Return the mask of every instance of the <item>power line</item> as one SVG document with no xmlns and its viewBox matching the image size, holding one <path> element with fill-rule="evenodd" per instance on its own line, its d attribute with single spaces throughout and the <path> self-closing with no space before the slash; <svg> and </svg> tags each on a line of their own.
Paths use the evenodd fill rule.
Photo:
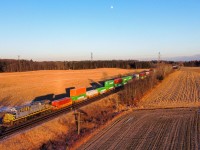
<svg viewBox="0 0 200 150">
<path fill-rule="evenodd" d="M 21 72 L 21 66 L 20 59 L 20 55 L 18 55 L 18 59 L 19 67 L 19 72 Z"/>
</svg>

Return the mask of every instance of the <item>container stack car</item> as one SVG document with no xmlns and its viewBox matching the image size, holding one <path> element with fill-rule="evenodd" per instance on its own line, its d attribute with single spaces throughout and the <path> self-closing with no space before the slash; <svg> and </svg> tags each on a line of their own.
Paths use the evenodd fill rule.
<svg viewBox="0 0 200 150">
<path fill-rule="evenodd" d="M 108 92 L 107 91 L 106 87 L 99 87 L 101 88 L 97 88 L 98 93 L 101 94 Z"/>
<path fill-rule="evenodd" d="M 142 79 L 146 78 L 146 73 L 144 72 L 140 72 L 139 74 L 139 78 Z"/>
<path fill-rule="evenodd" d="M 99 94 L 98 90 L 94 89 L 96 90 L 91 90 L 86 92 L 86 94 L 87 98 L 91 98 L 99 95 Z"/>
<path fill-rule="evenodd" d="M 123 77 L 122 80 L 123 85 L 127 84 L 131 79 L 132 81 L 132 76 L 125 76 L 127 77 Z"/>
<path fill-rule="evenodd" d="M 111 90 L 114 89 L 114 80 L 109 80 L 104 82 L 104 86 L 107 90 Z"/>
<path fill-rule="evenodd" d="M 72 105 L 72 99 L 68 97 L 66 97 L 64 98 L 52 101 L 52 106 L 55 106 L 52 108 L 57 109 L 58 109 Z"/>
<path fill-rule="evenodd" d="M 83 88 L 73 89 L 70 90 L 70 96 L 73 102 L 74 101 L 78 101 L 86 99 L 86 89 L 84 86 Z"/>
<path fill-rule="evenodd" d="M 127 76 L 127 80 L 130 81 L 133 79 L 133 76 Z"/>
<path fill-rule="evenodd" d="M 133 79 L 138 80 L 139 80 L 140 77 L 139 74 L 133 74 Z"/>
<path fill-rule="evenodd" d="M 118 79 L 114 79 L 114 83 L 115 87 L 119 87 L 123 85 L 123 83 L 121 82 L 123 82 L 122 78 L 116 78 Z"/>
</svg>

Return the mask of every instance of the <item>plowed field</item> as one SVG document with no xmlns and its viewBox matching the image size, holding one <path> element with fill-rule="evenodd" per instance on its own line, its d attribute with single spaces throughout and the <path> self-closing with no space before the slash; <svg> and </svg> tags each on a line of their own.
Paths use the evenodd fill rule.
<svg viewBox="0 0 200 150">
<path fill-rule="evenodd" d="M 196 106 L 200 106 L 200 73 L 197 72 L 198 69 L 193 70 L 193 69 L 188 68 L 183 68 L 183 69 L 172 74 L 168 77 L 158 86 L 146 95 L 142 100 L 141 105 L 148 108 L 153 107 L 179 107 Z"/>
<path fill-rule="evenodd" d="M 168 109 L 146 110 L 139 110 L 134 112 L 129 115 L 122 117 L 106 128 L 95 136 L 91 138 L 91 140 L 84 144 L 78 149 L 97 150 L 101 150 L 114 149 L 118 150 L 131 149 L 151 150 L 166 149 L 187 149 L 198 150 L 200 147 L 200 111 L 196 108 L 191 109 L 187 108 L 183 109 Z"/>
</svg>

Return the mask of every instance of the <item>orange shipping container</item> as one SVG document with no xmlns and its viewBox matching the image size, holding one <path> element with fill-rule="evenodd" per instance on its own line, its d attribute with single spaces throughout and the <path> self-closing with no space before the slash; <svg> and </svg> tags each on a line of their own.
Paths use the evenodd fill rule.
<svg viewBox="0 0 200 150">
<path fill-rule="evenodd" d="M 53 101 L 52 104 L 54 107 L 59 108 L 67 106 L 72 104 L 72 102 L 71 98 L 66 97 L 58 100 Z"/>
<path fill-rule="evenodd" d="M 85 94 L 86 92 L 86 88 L 84 86 L 83 88 L 73 89 L 70 90 L 70 97 L 73 96 L 78 96 L 82 94 Z"/>
</svg>

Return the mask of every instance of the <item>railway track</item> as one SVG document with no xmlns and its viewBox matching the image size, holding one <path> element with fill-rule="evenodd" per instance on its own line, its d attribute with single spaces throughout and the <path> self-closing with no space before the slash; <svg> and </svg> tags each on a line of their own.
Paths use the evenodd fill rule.
<svg viewBox="0 0 200 150">
<path fill-rule="evenodd" d="M 116 89 L 103 94 L 96 97 L 92 98 L 82 101 L 78 102 L 80 103 L 75 103 L 71 106 L 60 109 L 56 111 L 51 112 L 47 114 L 37 117 L 27 121 L 16 126 L 10 127 L 8 128 L 0 134 L 0 140 L 2 140 L 18 132 L 23 130 L 32 128 L 49 120 L 57 117 L 62 114 L 70 112 L 78 109 L 93 102 L 97 101 L 110 95 L 116 93 L 120 91 L 123 87 Z"/>
</svg>

